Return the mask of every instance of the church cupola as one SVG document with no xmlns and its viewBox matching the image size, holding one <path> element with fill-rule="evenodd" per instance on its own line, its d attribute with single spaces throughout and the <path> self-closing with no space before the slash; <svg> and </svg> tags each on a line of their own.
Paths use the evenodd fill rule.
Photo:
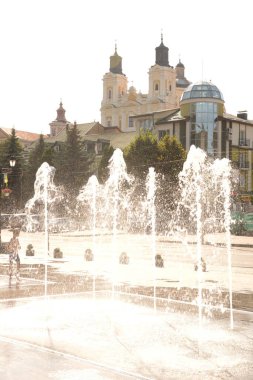
<svg viewBox="0 0 253 380">
<path fill-rule="evenodd" d="M 185 77 L 185 67 L 183 63 L 182 63 L 180 59 L 179 60 L 178 65 L 177 63 L 175 70 L 176 68 L 176 86 L 179 88 L 185 88 L 189 86 L 190 84 L 190 83 Z"/>
<path fill-rule="evenodd" d="M 110 72 L 116 74 L 123 74 L 122 71 L 122 57 L 118 55 L 117 50 L 117 46 L 115 43 L 115 50 L 114 55 L 110 56 Z"/>
<path fill-rule="evenodd" d="M 169 50 L 163 43 L 163 34 L 161 34 L 161 42 L 160 46 L 156 47 L 156 59 L 155 63 L 160 66 L 170 67 L 169 62 L 168 54 Z"/>
<path fill-rule="evenodd" d="M 59 108 L 57 110 L 57 114 L 56 121 L 60 122 L 64 122 L 65 123 L 67 121 L 65 116 L 65 112 L 66 112 L 62 105 L 62 102 L 60 102 Z"/>
<path fill-rule="evenodd" d="M 56 119 L 49 124 L 50 126 L 50 135 L 52 136 L 56 136 L 59 132 L 63 130 L 69 122 L 66 119 L 65 114 L 65 110 L 63 107 L 62 101 L 61 101 L 58 109 L 57 110 L 57 115 Z"/>
</svg>

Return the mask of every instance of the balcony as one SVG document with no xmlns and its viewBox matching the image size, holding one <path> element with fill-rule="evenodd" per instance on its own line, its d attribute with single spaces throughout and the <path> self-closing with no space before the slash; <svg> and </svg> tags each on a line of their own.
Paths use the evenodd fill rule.
<svg viewBox="0 0 253 380">
<path fill-rule="evenodd" d="M 239 142 L 239 146 L 246 147 L 250 147 L 250 139 L 240 139 Z"/>
</svg>

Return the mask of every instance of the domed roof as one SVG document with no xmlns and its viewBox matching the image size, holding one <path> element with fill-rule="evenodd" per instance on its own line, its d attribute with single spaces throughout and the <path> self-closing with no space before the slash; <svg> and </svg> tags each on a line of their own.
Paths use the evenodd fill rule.
<svg viewBox="0 0 253 380">
<path fill-rule="evenodd" d="M 180 67 L 185 68 L 184 64 L 182 63 L 180 59 L 179 60 L 179 61 L 177 65 L 176 66 L 176 67 Z"/>
<path fill-rule="evenodd" d="M 212 98 L 217 99 L 224 100 L 223 96 L 220 90 L 215 85 L 210 82 L 198 82 L 193 84 L 192 84 L 186 88 L 182 95 L 181 100 L 182 101 L 189 99 L 200 98 Z"/>
<path fill-rule="evenodd" d="M 129 92 L 136 92 L 136 88 L 132 85 L 131 87 L 130 85 Z"/>
</svg>

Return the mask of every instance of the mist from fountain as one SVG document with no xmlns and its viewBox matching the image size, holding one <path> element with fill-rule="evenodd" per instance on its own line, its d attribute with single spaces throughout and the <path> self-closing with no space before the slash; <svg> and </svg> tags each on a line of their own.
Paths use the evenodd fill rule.
<svg viewBox="0 0 253 380">
<path fill-rule="evenodd" d="M 92 237 L 92 242 L 93 264 L 93 296 L 95 299 L 96 283 L 96 272 L 95 268 L 96 264 L 96 245 L 97 223 L 97 209 L 98 205 L 97 205 L 99 197 L 100 191 L 100 186 L 96 176 L 92 175 L 88 180 L 87 184 L 82 187 L 77 198 L 78 203 L 85 203 L 86 206 L 90 208 L 91 223 Z M 86 207 L 86 212 L 88 215 L 88 211 Z"/>
<path fill-rule="evenodd" d="M 205 231 L 207 222 L 212 233 L 219 232 L 225 230 L 228 261 L 229 293 L 230 315 L 230 325 L 233 329 L 232 292 L 231 249 L 231 238 L 230 227 L 231 219 L 230 214 L 231 174 L 231 165 L 227 158 L 212 160 L 199 148 L 191 146 L 187 159 L 179 176 L 179 181 L 181 196 L 176 215 L 178 224 L 175 229 L 179 226 L 185 228 L 186 232 L 190 229 L 196 230 L 196 252 L 198 280 L 198 294 L 197 301 L 199 313 L 199 325 L 202 326 L 202 312 L 203 308 L 202 291 L 202 278 L 203 274 L 202 267 L 203 247 Z M 188 221 L 189 225 L 185 225 L 184 219 Z"/>
<path fill-rule="evenodd" d="M 156 312 L 156 209 L 155 205 L 156 189 L 156 174 L 154 168 L 149 168 L 149 170 L 146 181 L 147 199 L 147 212 L 148 218 L 147 225 L 149 232 L 150 230 L 151 242 L 153 262 L 153 268 L 154 276 L 153 280 L 154 284 L 153 286 L 154 290 L 154 309 Z"/>
<path fill-rule="evenodd" d="M 100 185 L 96 177 L 92 175 L 77 197 L 78 208 L 73 208 L 74 219 L 77 211 L 84 228 L 73 236 L 79 245 L 92 243 L 94 258 L 92 265 L 84 263 L 78 267 L 78 275 L 87 278 L 86 273 L 93 269 L 93 292 L 96 296 L 96 302 L 90 302 L 89 292 L 58 294 L 48 297 L 46 306 L 39 298 L 18 301 L 18 307 L 6 308 L 0 316 L 2 333 L 21 342 L 35 342 L 34 348 L 50 348 L 52 353 L 72 355 L 75 360 L 88 359 L 102 366 L 109 366 L 115 370 L 124 370 L 134 378 L 177 378 L 209 379 L 230 376 L 230 369 L 250 372 L 252 331 L 243 321 L 239 328 L 227 333 L 225 318 L 204 319 L 206 309 L 219 311 L 219 305 L 206 305 L 203 282 L 204 278 L 201 259 L 206 253 L 204 244 L 207 231 L 213 233 L 225 231 L 229 282 L 230 326 L 233 330 L 231 251 L 230 220 L 231 167 L 228 159 L 211 161 L 201 149 L 191 147 L 179 179 L 177 207 L 172 219 L 165 224 L 171 228 L 162 230 L 157 228 L 158 220 L 157 206 L 165 208 L 159 187 L 159 177 L 154 168 L 150 168 L 141 188 L 137 180 L 127 174 L 122 152 L 116 149 L 110 161 L 108 181 Z M 45 231 L 45 270 L 48 264 L 48 235 L 50 219 L 57 210 L 57 205 L 64 206 L 64 199 L 61 191 L 55 187 L 53 180 L 55 169 L 44 163 L 37 172 L 34 197 L 26 205 L 28 232 L 37 229 L 37 216 L 41 215 L 41 229 Z M 111 260 L 110 277 L 112 288 L 111 292 L 114 303 L 108 302 L 107 291 L 99 292 L 96 288 L 96 276 L 100 273 L 97 264 L 103 255 L 102 266 Z M 185 301 L 179 298 L 172 299 L 159 297 L 158 280 L 162 280 L 164 285 L 173 289 L 187 287 L 193 297 Z M 143 293 L 125 293 L 116 299 L 117 271 L 122 271 L 134 280 L 129 286 L 148 291 Z M 177 281 L 181 258 L 185 273 L 195 280 L 192 262 L 192 257 L 197 266 L 198 293 L 195 301 L 195 282 L 187 283 Z M 132 247 L 130 264 L 127 268 L 118 265 L 119 247 Z M 165 269 L 155 268 L 155 257 L 157 252 L 166 254 Z M 67 265 L 81 254 L 73 251 L 72 242 L 68 246 L 71 255 L 66 258 Z M 45 272 L 45 295 L 47 295 L 47 276 Z M 180 238 L 176 242 L 169 240 L 170 236 Z M 152 301 L 156 312 L 149 312 Z M 60 375 L 65 378 L 64 368 Z M 67 237 L 60 233 L 59 239 Z M 140 276 L 143 281 L 139 287 Z M 154 291 L 152 295 L 152 279 Z M 198 314 L 194 316 L 197 307 Z"/>
<path fill-rule="evenodd" d="M 107 181 L 101 186 L 94 174 L 82 188 L 77 199 L 79 205 L 84 205 L 82 211 L 85 215 L 88 228 L 92 231 L 93 271 L 93 294 L 96 290 L 96 278 L 95 263 L 98 252 L 96 248 L 97 234 L 104 230 L 111 232 L 111 263 L 112 299 L 115 295 L 116 277 L 118 269 L 118 247 L 119 231 L 136 233 L 131 223 L 137 224 L 136 217 L 140 225 L 144 226 L 142 234 L 147 234 L 147 240 L 151 249 L 150 255 L 153 264 L 153 297 L 154 309 L 156 309 L 156 274 L 155 259 L 157 251 L 156 244 L 157 239 L 156 222 L 156 204 L 163 201 L 157 198 L 157 188 L 159 184 L 154 168 L 149 168 L 145 186 L 146 194 L 135 194 L 135 181 L 133 177 L 128 175 L 122 151 L 120 149 L 116 149 L 108 164 L 109 174 Z M 228 159 L 211 161 L 201 149 L 192 146 L 188 154 L 187 159 L 179 176 L 179 188 L 180 196 L 176 212 L 173 219 L 169 224 L 173 226 L 173 231 L 179 231 L 184 241 L 183 235 L 194 231 L 196 238 L 196 255 L 198 282 L 198 293 L 197 300 L 199 319 L 199 325 L 202 326 L 202 315 L 205 308 L 202 297 L 202 291 L 203 273 L 202 268 L 203 246 L 206 222 L 212 223 L 213 232 L 217 229 L 226 231 L 228 263 L 230 306 L 230 326 L 233 327 L 232 299 L 231 251 L 230 232 L 230 194 L 231 190 L 230 179 L 231 171 L 230 164 Z M 45 294 L 47 290 L 48 228 L 48 209 L 53 210 L 52 205 L 59 203 L 63 198 L 61 192 L 55 186 L 53 182 L 55 169 L 44 163 L 39 169 L 36 176 L 34 197 L 26 203 L 27 223 L 27 231 L 33 230 L 34 219 L 32 215 L 41 213 L 41 208 L 44 204 L 45 255 Z M 172 232 L 167 230 L 158 233 L 164 236 L 168 235 Z"/>
<path fill-rule="evenodd" d="M 44 284 L 45 288 L 45 296 L 47 296 L 48 274 L 48 266 L 49 244 L 49 228 L 48 211 L 49 207 L 52 207 L 54 203 L 60 202 L 62 198 L 60 190 L 54 184 L 55 168 L 44 162 L 37 171 L 34 186 L 34 196 L 26 203 L 25 208 L 26 218 L 25 225 L 26 231 L 31 232 L 39 228 L 43 228 L 45 232 L 44 247 L 45 278 Z"/>
</svg>

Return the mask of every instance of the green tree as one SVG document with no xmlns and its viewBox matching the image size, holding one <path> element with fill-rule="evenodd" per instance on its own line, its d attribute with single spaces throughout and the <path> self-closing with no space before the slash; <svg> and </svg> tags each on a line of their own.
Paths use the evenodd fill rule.
<svg viewBox="0 0 253 380">
<path fill-rule="evenodd" d="M 170 182 L 178 183 L 178 173 L 182 170 L 184 162 L 186 158 L 186 152 L 183 147 L 181 143 L 180 144 L 175 136 L 171 137 L 167 134 L 158 142 L 159 156 L 159 160 L 160 164 L 158 165 L 158 169 L 160 173 L 165 175 L 169 177 Z"/>
<path fill-rule="evenodd" d="M 109 161 L 113 154 L 114 150 L 114 149 L 111 145 L 105 148 L 101 159 L 98 168 L 98 177 L 100 181 L 104 182 L 107 180 L 109 172 L 108 169 Z"/>
<path fill-rule="evenodd" d="M 53 152 L 51 147 L 46 144 L 44 139 L 43 134 L 41 134 L 33 149 L 31 150 L 28 161 L 24 173 L 23 201 L 25 201 L 33 196 L 34 186 L 37 171 L 43 162 L 47 162 L 50 166 L 53 162 Z"/>
<path fill-rule="evenodd" d="M 136 177 L 132 199 L 140 199 L 146 195 L 145 182 L 149 167 L 154 167 L 157 175 L 156 178 L 157 183 L 156 198 L 157 222 L 157 226 L 158 230 L 164 230 L 171 218 L 172 213 L 175 208 L 177 199 L 178 175 L 182 168 L 186 157 L 186 153 L 181 144 L 177 141 L 175 137 L 170 137 L 166 135 L 158 142 L 155 136 L 150 132 L 144 132 L 126 147 L 125 152 L 125 157 L 128 169 Z"/>
<path fill-rule="evenodd" d="M 61 150 L 55 155 L 54 160 L 54 165 L 56 169 L 55 181 L 59 184 L 64 186 L 65 189 L 68 194 L 75 196 L 78 192 L 81 187 L 88 179 L 91 174 L 91 166 L 94 161 L 95 154 L 90 154 L 85 151 L 83 142 L 81 138 L 80 133 L 75 122 L 73 127 L 66 126 L 66 140 L 64 144 L 62 144 Z"/>
<path fill-rule="evenodd" d="M 145 132 L 141 132 L 140 136 L 136 137 L 124 150 L 124 155 L 128 170 L 136 177 L 141 178 L 145 178 L 148 172 L 150 166 L 156 167 L 159 157 L 159 151 L 157 139 L 150 131 Z"/>
<path fill-rule="evenodd" d="M 158 143 L 159 153 L 159 163 L 157 166 L 157 171 L 159 174 L 159 185 L 157 188 L 157 200 L 156 204 L 157 210 L 157 226 L 158 230 L 162 230 L 169 229 L 169 224 L 172 219 L 176 207 L 179 194 L 178 189 L 179 174 L 183 167 L 186 157 L 186 152 L 183 147 L 178 141 L 175 136 L 170 137 L 167 133 Z"/>
</svg>

